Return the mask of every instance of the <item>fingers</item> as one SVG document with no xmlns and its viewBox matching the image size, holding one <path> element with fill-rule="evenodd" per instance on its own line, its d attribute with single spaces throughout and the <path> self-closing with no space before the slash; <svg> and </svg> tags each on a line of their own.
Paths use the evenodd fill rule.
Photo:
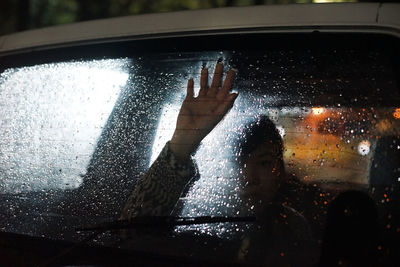
<svg viewBox="0 0 400 267">
<path fill-rule="evenodd" d="M 218 88 L 220 86 L 223 73 L 223 64 L 219 62 L 218 62 L 215 68 L 214 73 L 213 79 L 212 82 L 211 87 L 216 87 Z"/>
<path fill-rule="evenodd" d="M 193 99 L 194 95 L 194 83 L 193 78 L 190 78 L 188 81 L 187 88 L 187 92 L 186 99 Z"/>
<path fill-rule="evenodd" d="M 222 87 L 220 91 L 219 90 L 217 98 L 221 99 L 225 98 L 229 93 L 232 88 L 232 86 L 234 79 L 236 75 L 236 71 L 235 69 L 231 69 L 228 73 L 226 77 Z"/>
<path fill-rule="evenodd" d="M 220 87 L 223 74 L 223 64 L 219 62 L 218 62 L 215 68 L 212 83 L 210 89 L 208 93 L 209 94 L 213 96 L 214 94 L 215 96 L 218 91 L 219 86 Z"/>
<path fill-rule="evenodd" d="M 221 105 L 220 104 L 216 110 L 216 113 L 222 116 L 222 117 L 226 115 L 226 114 L 232 107 L 238 95 L 237 93 L 233 93 L 229 94 L 225 101 L 222 102 Z"/>
<path fill-rule="evenodd" d="M 223 71 L 224 65 L 220 62 L 218 62 L 215 68 L 213 77 L 211 87 L 208 87 L 208 68 L 203 68 L 201 72 L 200 83 L 200 87 L 199 96 L 207 96 L 214 97 L 217 95 L 218 98 L 223 100 L 229 93 L 232 87 L 233 82 L 236 74 L 236 70 L 231 69 L 228 73 L 221 89 L 219 89 L 222 83 Z"/>
<path fill-rule="evenodd" d="M 203 68 L 201 71 L 200 83 L 200 87 L 199 96 L 205 96 L 207 94 L 208 86 L 208 68 Z"/>
</svg>

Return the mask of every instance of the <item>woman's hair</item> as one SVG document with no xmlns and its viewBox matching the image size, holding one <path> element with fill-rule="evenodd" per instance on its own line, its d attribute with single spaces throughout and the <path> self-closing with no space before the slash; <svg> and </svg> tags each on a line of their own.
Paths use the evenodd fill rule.
<svg viewBox="0 0 400 267">
<path fill-rule="evenodd" d="M 269 143 L 275 147 L 273 148 L 278 148 L 277 153 L 277 160 L 280 160 L 283 167 L 283 141 L 281 136 L 274 123 L 266 116 L 260 116 L 257 120 L 249 124 L 245 127 L 244 132 L 241 136 L 239 142 L 237 146 L 238 150 L 238 160 L 241 165 L 243 165 L 246 158 L 258 147 L 263 144 Z"/>
</svg>

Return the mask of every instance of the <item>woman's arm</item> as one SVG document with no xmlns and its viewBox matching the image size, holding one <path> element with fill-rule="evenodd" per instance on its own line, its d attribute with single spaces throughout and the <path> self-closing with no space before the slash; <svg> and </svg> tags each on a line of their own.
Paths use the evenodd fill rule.
<svg viewBox="0 0 400 267">
<path fill-rule="evenodd" d="M 237 95 L 236 93 L 230 93 L 235 75 L 235 70 L 230 70 L 222 85 L 223 63 L 218 63 L 215 70 L 211 86 L 208 86 L 208 69 L 204 68 L 201 72 L 199 96 L 194 97 L 194 84 L 193 79 L 188 80 L 187 94 L 179 113 L 176 128 L 171 141 L 167 143 L 157 159 L 152 165 L 146 174 L 141 177 L 136 184 L 124 207 L 121 215 L 121 219 L 129 219 L 138 216 L 165 216 L 170 215 L 185 187 L 196 174 L 196 167 L 190 156 L 195 152 L 203 138 L 219 123 L 232 107 Z"/>
</svg>

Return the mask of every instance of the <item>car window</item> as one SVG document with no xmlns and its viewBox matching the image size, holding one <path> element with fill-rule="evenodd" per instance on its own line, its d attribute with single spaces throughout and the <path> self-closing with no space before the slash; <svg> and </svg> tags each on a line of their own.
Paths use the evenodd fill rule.
<svg viewBox="0 0 400 267">
<path fill-rule="evenodd" d="M 204 65 L 213 70 L 220 57 L 227 71 L 230 67 L 238 70 L 233 90 L 240 94 L 232 109 L 223 120 L 204 140 L 194 156 L 199 176 L 179 199 L 174 215 L 186 217 L 205 216 L 255 216 L 255 207 L 243 198 L 243 166 L 239 162 L 238 144 L 244 140 L 246 130 L 262 116 L 273 122 L 283 141 L 283 156 L 285 172 L 293 183 L 279 193 L 278 200 L 305 220 L 320 249 L 324 241 L 329 207 L 335 198 L 350 190 L 365 192 L 377 207 L 380 229 L 388 235 L 399 230 L 398 218 L 395 212 L 399 201 L 400 165 L 400 116 L 398 76 L 391 52 L 380 47 L 364 49 L 355 47 L 337 49 L 331 46 L 315 48 L 294 47 L 268 49 L 226 49 L 222 50 L 145 53 L 107 59 L 77 60 L 8 68 L 1 73 L 0 80 L 1 105 L 0 182 L 1 197 L 7 201 L 2 203 L 2 230 L 74 241 L 83 236 L 73 230 L 77 227 L 117 219 L 136 182 L 149 168 L 173 134 L 179 110 L 186 93 L 186 81 L 193 76 L 195 85 L 199 85 L 200 71 Z M 154 240 L 171 245 L 156 250 L 175 255 L 179 247 L 182 254 L 217 258 L 221 250 L 232 262 L 238 259 L 237 253 L 252 228 L 252 223 L 218 223 L 175 227 L 169 234 L 176 236 L 178 241 L 172 241 L 157 231 L 149 230 L 135 239 L 124 243 L 125 248 L 154 251 Z M 197 240 L 192 246 L 183 246 L 179 240 Z M 264 261 L 258 252 L 251 256 L 258 261 Z M 285 251 L 279 251 L 279 257 L 289 257 Z M 105 236 L 99 243 L 108 242 Z M 285 219 L 286 213 L 278 213 Z M 210 244 L 205 249 L 201 244 Z M 262 241 L 257 247 L 263 248 Z"/>
<path fill-rule="evenodd" d="M 82 182 L 82 176 L 85 172 L 102 130 L 115 104 L 121 90 L 125 85 L 129 76 L 126 69 L 130 60 L 116 59 L 81 62 L 50 64 L 8 70 L 2 73 L 0 82 L 1 86 L 2 111 L 1 154 L 2 169 L 1 174 L 1 193 L 17 193 L 55 189 L 78 188 Z"/>
</svg>

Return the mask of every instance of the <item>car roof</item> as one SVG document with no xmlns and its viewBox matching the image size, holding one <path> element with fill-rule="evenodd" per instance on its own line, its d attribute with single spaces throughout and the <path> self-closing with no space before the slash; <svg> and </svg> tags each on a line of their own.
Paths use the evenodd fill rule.
<svg viewBox="0 0 400 267">
<path fill-rule="evenodd" d="M 400 4 L 360 3 L 347 3 L 343 4 L 301 4 L 220 8 L 140 15 L 105 19 L 62 25 L 15 33 L 0 37 L 0 55 L 20 52 L 44 49 L 51 47 L 71 46 L 89 43 L 98 43 L 129 39 L 129 40 L 192 35 L 219 34 L 249 32 L 308 32 L 316 30 L 330 32 L 361 32 L 384 33 L 400 37 Z"/>
</svg>

